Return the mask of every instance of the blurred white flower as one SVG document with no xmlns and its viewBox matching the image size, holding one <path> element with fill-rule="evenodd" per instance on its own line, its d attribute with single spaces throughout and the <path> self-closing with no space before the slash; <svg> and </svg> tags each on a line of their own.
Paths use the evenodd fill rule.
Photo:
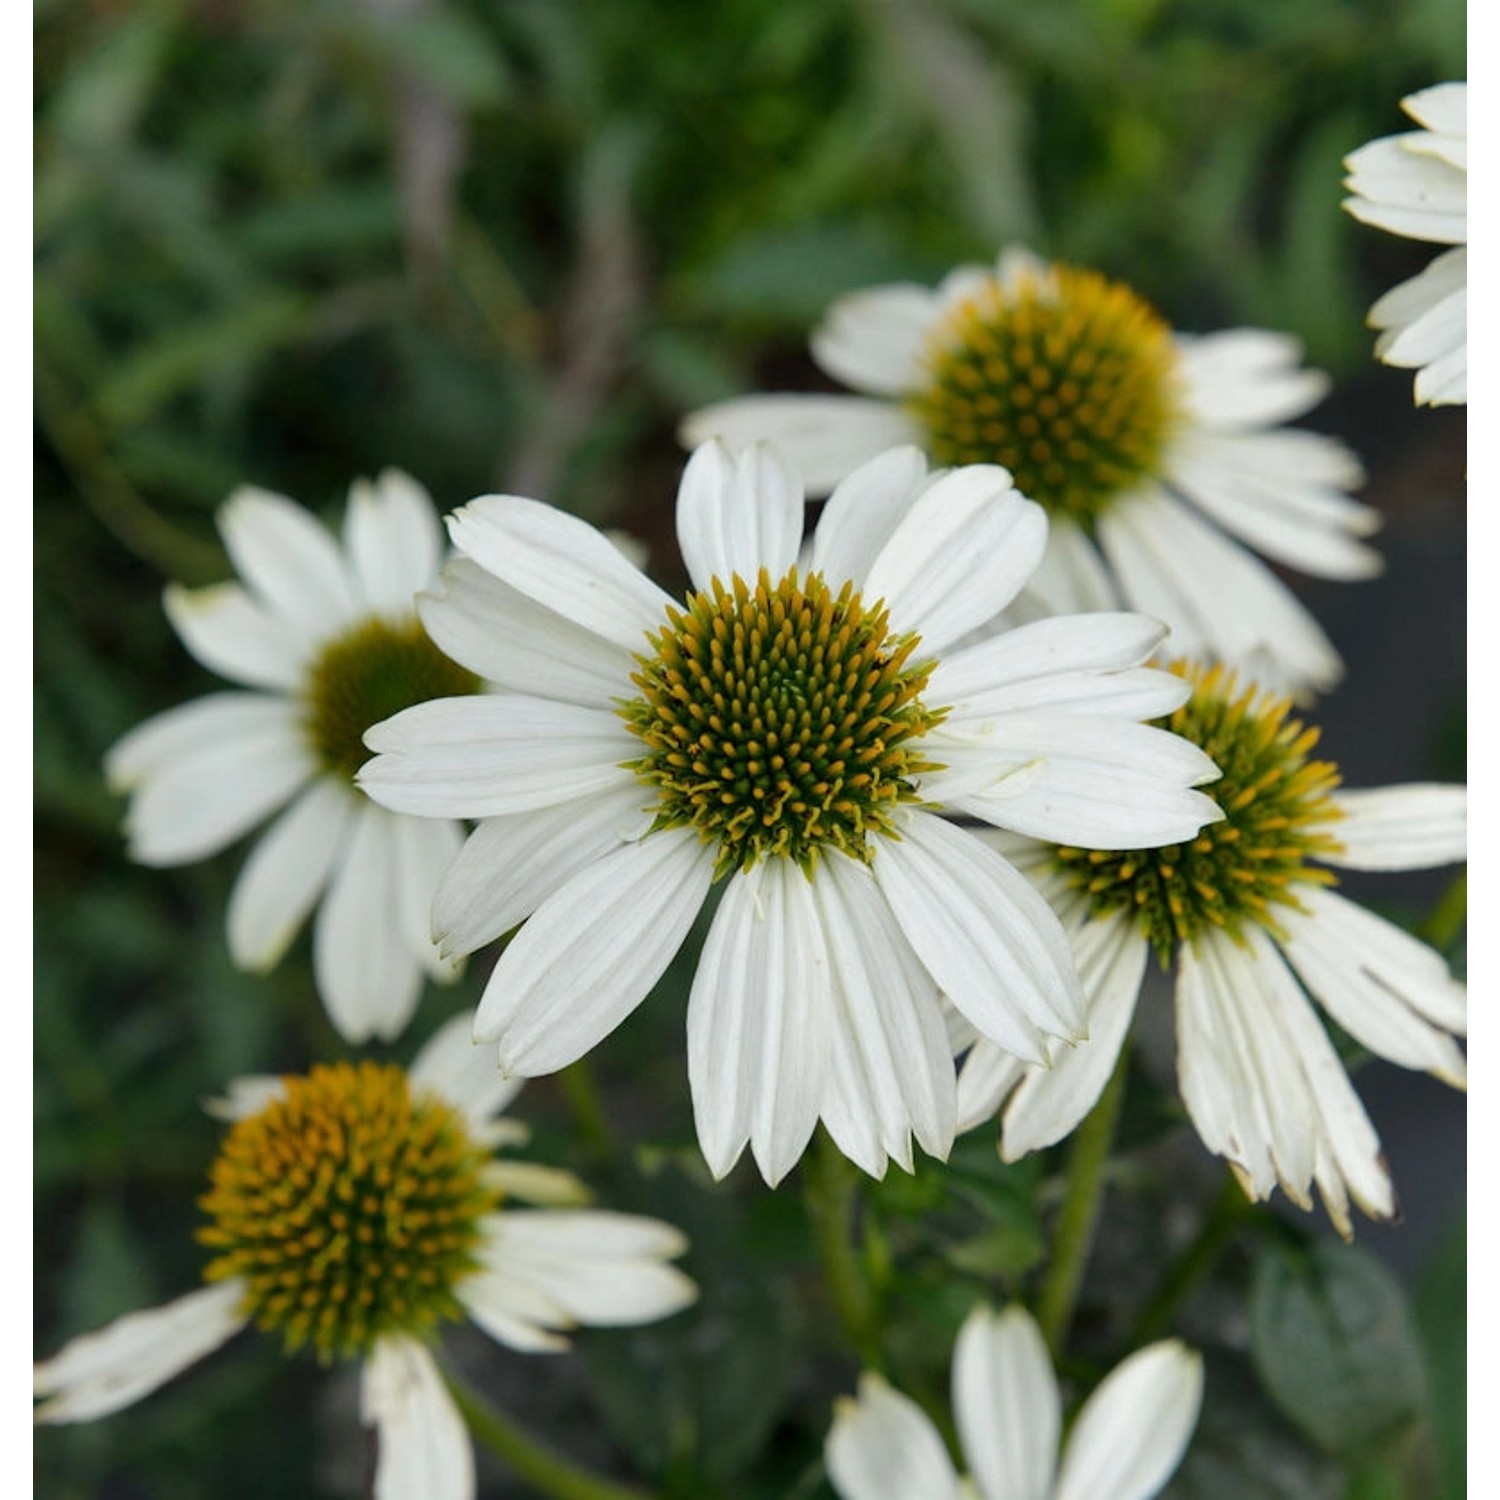
<svg viewBox="0 0 1500 1500">
<path fill-rule="evenodd" d="M 1467 401 L 1466 252 L 1467 145 L 1466 82 L 1452 82 L 1431 87 L 1402 99 L 1403 110 L 1425 128 L 1371 141 L 1345 158 L 1346 186 L 1354 195 L 1342 205 L 1355 219 L 1401 236 L 1455 247 L 1440 254 L 1418 275 L 1396 286 L 1373 305 L 1368 322 L 1381 331 L 1374 352 L 1384 363 L 1418 370 L 1413 394 L 1420 404 L 1461 404 Z"/>
<path fill-rule="evenodd" d="M 525 1132 L 496 1116 L 520 1086 L 503 1081 L 469 1039 L 469 1018 L 462 1015 L 429 1039 L 409 1071 L 370 1063 L 316 1067 L 306 1076 L 239 1079 L 213 1111 L 232 1120 L 202 1203 L 211 1221 L 198 1237 L 215 1252 L 202 1289 L 160 1307 L 131 1314 L 74 1341 L 34 1369 L 35 1421 L 66 1424 L 104 1417 L 146 1396 L 250 1324 L 280 1336 L 289 1353 L 308 1345 L 323 1359 L 361 1360 L 361 1417 L 379 1436 L 374 1492 L 380 1500 L 470 1500 L 476 1490 L 471 1441 L 429 1346 L 442 1321 L 467 1317 L 500 1343 L 526 1353 L 567 1348 L 566 1331 L 578 1325 L 635 1325 L 667 1317 L 695 1300 L 694 1283 L 669 1262 L 687 1248 L 679 1231 L 653 1219 L 583 1208 L 511 1208 L 508 1198 L 558 1204 L 588 1201 L 584 1186 L 565 1172 L 491 1158 L 492 1144 Z"/>
</svg>

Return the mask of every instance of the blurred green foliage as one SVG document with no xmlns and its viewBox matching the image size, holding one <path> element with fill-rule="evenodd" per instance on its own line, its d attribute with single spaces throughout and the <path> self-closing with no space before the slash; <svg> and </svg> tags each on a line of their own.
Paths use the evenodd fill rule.
<svg viewBox="0 0 1500 1500">
<path fill-rule="evenodd" d="M 444 508 L 497 486 L 535 494 L 643 536 L 671 582 L 676 419 L 688 408 L 750 387 L 820 383 L 803 352 L 807 328 L 835 294 L 884 278 L 929 279 L 1015 239 L 1129 279 L 1186 329 L 1252 322 L 1295 330 L 1335 373 L 1369 368 L 1364 312 L 1377 293 L 1424 262 L 1424 249 L 1364 232 L 1339 212 L 1341 155 L 1400 124 L 1401 94 L 1466 70 L 1458 0 L 802 0 L 470 0 L 40 0 L 35 7 L 36 693 L 36 1195 L 38 1350 L 194 1283 L 194 1203 L 218 1134 L 198 1103 L 238 1072 L 299 1069 L 344 1051 L 314 1001 L 305 941 L 269 980 L 235 974 L 223 949 L 224 898 L 241 854 L 170 872 L 131 868 L 99 766 L 108 744 L 139 720 L 210 688 L 161 617 L 160 586 L 228 576 L 211 514 L 240 481 L 285 491 L 332 518 L 351 478 L 395 463 L 420 478 Z M 854 1369 L 813 1285 L 807 1225 L 794 1189 L 767 1195 L 746 1171 L 712 1192 L 693 1145 L 682 1060 L 682 961 L 654 999 L 598 1056 L 615 1151 L 580 1144 L 555 1083 L 532 1084 L 520 1111 L 539 1125 L 538 1154 L 585 1170 L 605 1201 L 681 1221 L 693 1238 L 703 1306 L 662 1329 L 588 1337 L 553 1384 L 591 1393 L 571 1407 L 513 1359 L 476 1351 L 522 1417 L 605 1466 L 650 1477 L 672 1495 L 825 1495 L 818 1463 L 833 1394 L 851 1389 Z M 37 1490 L 54 1498 L 361 1494 L 368 1471 L 348 1388 L 248 1337 L 124 1417 L 38 1437 Z M 856 1230 L 863 1267 L 890 1320 L 887 1350 L 914 1395 L 941 1408 L 952 1336 L 974 1296 L 1017 1293 L 1044 1250 L 1056 1162 L 1002 1169 L 987 1130 L 964 1140 L 950 1172 L 928 1163 L 875 1189 Z M 1280 1424 L 1273 1449 L 1295 1479 L 1235 1494 L 1326 1495 L 1327 1461 Z M 484 959 L 458 989 L 429 997 L 400 1058 L 443 1016 L 476 1000 Z M 1079 1375 L 1097 1379 L 1122 1331 L 1095 1309 Z M 1216 1430 L 1243 1460 L 1243 1431 L 1209 1424 L 1197 1472 L 1211 1476 Z M 1278 1422 L 1235 1355 L 1235 1380 L 1267 1432 Z M 1176 1117 L 1137 1099 L 1148 1151 Z M 1229 1492 L 1187 1470 L 1181 1495 Z M 1166 1256 L 1159 1223 L 1136 1249 Z"/>
</svg>

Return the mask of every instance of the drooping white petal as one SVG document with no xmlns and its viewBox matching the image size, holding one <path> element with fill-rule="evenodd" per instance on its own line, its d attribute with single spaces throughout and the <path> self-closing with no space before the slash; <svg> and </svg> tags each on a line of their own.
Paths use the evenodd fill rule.
<svg viewBox="0 0 1500 1500">
<path fill-rule="evenodd" d="M 115 748 L 126 759 L 156 754 L 167 737 L 181 745 L 191 738 L 193 746 L 150 768 L 134 791 L 125 821 L 133 859 L 148 865 L 167 866 L 189 862 L 218 851 L 265 819 L 317 773 L 317 765 L 291 702 L 269 699 L 242 715 L 207 710 L 208 699 L 171 712 L 179 716 L 169 728 L 161 719 L 149 721 L 137 734 L 162 732 L 156 745 L 125 741 Z M 200 733 L 215 723 L 223 726 L 237 717 L 240 721 L 239 732 L 207 742 Z M 215 707 L 227 707 L 225 694 Z"/>
<path fill-rule="evenodd" d="M 900 839 L 880 839 L 872 869 L 906 938 L 942 991 L 984 1036 L 1029 1062 L 1044 1061 L 1043 1035 L 1080 1037 L 1086 1005 L 1068 944 L 1055 914 L 1040 894 L 1005 859 L 974 836 L 930 814 L 918 812 L 903 822 Z"/>
<path fill-rule="evenodd" d="M 1374 789 L 1335 791 L 1331 800 L 1342 816 L 1327 829 L 1342 847 L 1339 853 L 1319 857 L 1327 863 L 1348 869 L 1373 870 L 1423 869 L 1463 861 L 1467 856 L 1467 787 L 1460 784 L 1417 783 Z"/>
<path fill-rule="evenodd" d="M 811 354 L 824 371 L 856 390 L 874 396 L 899 397 L 921 385 L 923 351 L 932 326 L 941 313 L 941 295 L 914 283 L 896 283 L 861 290 L 835 300 L 810 339 Z"/>
<path fill-rule="evenodd" d="M 824 575 L 835 589 L 846 579 L 862 589 L 870 569 L 927 480 L 927 463 L 920 449 L 909 445 L 889 449 L 866 461 L 840 481 L 828 499 L 813 538 L 810 570 Z"/>
<path fill-rule="evenodd" d="M 1088 920 L 1072 933 L 1080 974 L 1088 999 L 1088 1042 L 1055 1050 L 1050 1069 L 1027 1068 L 1005 1111 L 1001 1142 L 1001 1156 L 1008 1162 L 1060 1141 L 1072 1132 L 1094 1107 L 1113 1070 L 1133 1018 L 1148 959 L 1149 945 L 1127 912 L 1116 917 Z"/>
<path fill-rule="evenodd" d="M 415 1008 L 422 986 L 422 963 L 410 946 L 401 911 L 398 817 L 369 802 L 356 809 L 327 894 L 315 922 L 313 952 L 317 986 L 331 1020 L 345 1040 L 358 1045 L 373 1036 L 388 1041 L 401 1033 Z"/>
<path fill-rule="evenodd" d="M 325 888 L 342 845 L 347 823 L 358 807 L 357 795 L 334 776 L 319 776 L 256 842 L 236 880 L 228 902 L 227 929 L 230 952 L 236 965 L 252 972 L 267 973 L 278 963 Z"/>
<path fill-rule="evenodd" d="M 952 809 L 1034 838 L 1098 849 L 1134 849 L 1182 842 L 1222 816 L 1214 801 L 1192 787 L 1218 778 L 1218 768 L 1196 745 L 1161 728 L 1084 713 L 1029 711 L 947 723 L 923 744 L 936 760 L 943 760 L 949 741 L 992 759 L 998 773 L 993 788 L 974 785 L 973 765 L 965 765 L 950 787 L 940 774 L 924 779 L 924 791 Z M 1007 776 L 1004 772 L 1022 768 L 1030 774 Z"/>
<path fill-rule="evenodd" d="M 832 1003 L 830 965 L 809 880 L 790 860 L 771 857 L 730 878 L 706 939 L 690 994 L 687 1025 L 689 1079 L 700 1147 L 716 1179 L 728 1173 L 748 1141 L 766 1182 L 774 1187 L 802 1154 L 816 1124 L 831 1060 L 830 1010 Z"/>
<path fill-rule="evenodd" d="M 928 1154 L 946 1159 L 955 1129 L 955 1079 L 937 987 L 900 935 L 884 899 L 865 865 L 833 852 L 823 857 L 813 883 L 813 894 L 832 970 L 832 1095 L 826 1096 L 822 1116 L 839 1149 L 873 1175 L 882 1176 L 888 1156 L 912 1171 L 911 1135 Z"/>
<path fill-rule="evenodd" d="M 836 1403 L 836 1418 L 825 1445 L 828 1478 L 843 1500 L 959 1500 L 958 1479 L 939 1433 L 919 1407 L 877 1375 L 866 1371 L 860 1375 L 858 1399 L 843 1398 Z"/>
<path fill-rule="evenodd" d="M 712 438 L 719 438 L 735 453 L 760 440 L 773 445 L 802 477 L 810 496 L 826 495 L 848 474 L 889 448 L 921 442 L 921 435 L 897 404 L 860 397 L 836 395 L 769 394 L 739 397 L 700 409 L 686 417 L 678 430 L 679 443 L 691 449 Z"/>
<path fill-rule="evenodd" d="M 363 605 L 371 612 L 400 619 L 411 617 L 416 593 L 432 584 L 442 559 L 443 535 L 428 491 L 402 472 L 387 468 L 373 484 L 357 480 L 351 489 L 344 527 L 344 541 L 349 555 L 351 575 Z"/>
<path fill-rule="evenodd" d="M 612 711 L 514 694 L 494 694 L 430 700 L 408 708 L 366 731 L 365 744 L 378 755 L 358 772 L 357 783 L 377 802 L 393 811 L 427 817 L 477 819 L 529 811 L 604 791 L 631 777 L 620 765 L 639 754 L 640 744 Z"/>
<path fill-rule="evenodd" d="M 1177 335 L 1179 370 L 1185 386 L 1183 401 L 1189 415 L 1209 430 L 1234 431 L 1274 425 L 1303 414 L 1326 395 L 1330 378 L 1321 372 L 1300 368 L 1302 346 L 1292 335 L 1254 329 L 1236 329 L 1195 337 Z"/>
<path fill-rule="evenodd" d="M 379 1339 L 360 1372 L 360 1421 L 375 1428 L 379 1437 L 373 1500 L 472 1500 L 476 1484 L 472 1446 L 465 1423 L 430 1352 L 420 1343 L 406 1336 L 387 1336 Z"/>
<path fill-rule="evenodd" d="M 953 1408 L 967 1464 L 985 1500 L 1049 1500 L 1061 1427 L 1061 1398 L 1047 1349 L 1037 1324 L 1025 1310 L 1015 1305 L 998 1314 L 980 1305 L 968 1316 L 958 1337 L 953 1361 Z"/>
<path fill-rule="evenodd" d="M 957 1130 L 963 1132 L 992 1120 L 1020 1082 L 1032 1071 L 1017 1057 L 984 1038 L 979 1038 L 968 1050 L 957 1079 Z"/>
<path fill-rule="evenodd" d="M 479 1257 L 487 1273 L 530 1291 L 555 1309 L 545 1326 L 562 1329 L 577 1325 L 630 1326 L 663 1319 L 691 1304 L 698 1297 L 695 1283 L 669 1261 L 685 1252 L 688 1242 L 671 1226 L 650 1218 L 590 1209 L 501 1211 L 484 1219 Z M 461 1299 L 469 1302 L 467 1281 L 456 1288 Z"/>
<path fill-rule="evenodd" d="M 240 584 L 231 582 L 195 589 L 169 584 L 162 595 L 165 613 L 184 646 L 201 664 L 225 678 L 254 687 L 288 690 L 299 688 L 312 643 L 307 635 L 256 602 Z"/>
<path fill-rule="evenodd" d="M 863 592 L 866 599 L 885 599 L 892 631 L 919 633 L 924 651 L 936 651 L 987 622 L 1010 602 L 1038 565 L 1046 544 L 1046 512 L 1013 489 L 1009 472 L 995 465 L 972 465 L 946 472 L 916 498 L 870 566 Z"/>
<path fill-rule="evenodd" d="M 643 649 L 645 633 L 662 624 L 670 599 L 627 560 L 605 536 L 581 519 L 542 503 L 516 496 L 487 495 L 467 503 L 447 519 L 453 545 L 483 568 L 530 599 L 632 653 Z"/>
<path fill-rule="evenodd" d="M 451 983 L 462 970 L 462 960 L 442 954 L 432 934 L 432 910 L 438 885 L 460 851 L 463 840 L 463 827 L 455 821 L 395 816 L 393 821 L 394 865 L 394 894 L 398 925 L 408 951 L 416 958 L 429 977 L 440 983 Z"/>
<path fill-rule="evenodd" d="M 1402 282 L 1381 296 L 1371 307 L 1367 318 L 1371 326 L 1382 330 L 1403 328 L 1415 322 L 1453 297 L 1466 291 L 1467 279 L 1467 246 L 1458 246 L 1439 255 L 1417 275 Z"/>
<path fill-rule="evenodd" d="M 100 1330 L 71 1340 L 59 1353 L 33 1367 L 33 1392 L 46 1399 L 33 1412 L 34 1421 L 56 1424 L 91 1420 L 109 1415 L 142 1398 L 221 1345 L 248 1322 L 241 1308 L 247 1289 L 237 1278 L 200 1289 L 161 1307 L 127 1314 Z"/>
<path fill-rule="evenodd" d="M 1116 1367 L 1086 1402 L 1070 1432 L 1053 1500 L 1152 1500 L 1175 1472 L 1189 1444 L 1202 1404 L 1203 1376 L 1201 1356 L 1173 1339 L 1139 1350 Z"/>
<path fill-rule="evenodd" d="M 440 882 L 432 906 L 432 926 L 444 952 L 464 955 L 502 936 L 575 875 L 623 843 L 638 840 L 650 826 L 652 816 L 644 808 L 648 795 L 636 779 L 628 776 L 606 790 L 544 808 L 484 820 L 474 830 Z"/>
<path fill-rule="evenodd" d="M 1421 366 L 1466 345 L 1467 319 L 1467 296 L 1465 290 L 1454 293 L 1403 327 L 1385 332 L 1377 344 L 1377 355 L 1386 363 L 1407 368 Z"/>
<path fill-rule="evenodd" d="M 1025 619 L 1119 609 L 1120 596 L 1093 540 L 1077 524 L 1059 515 L 1050 517 L 1048 541 L 1042 560 L 1016 600 L 1015 609 L 1025 611 Z"/>
<path fill-rule="evenodd" d="M 657 832 L 612 852 L 568 881 L 542 903 L 502 953 L 484 993 L 475 1020 L 475 1038 L 498 1044 L 502 1072 L 532 1076 L 552 1072 L 577 1059 L 617 1026 L 657 982 L 691 926 L 712 882 L 713 856 L 690 828 Z"/>
<path fill-rule="evenodd" d="M 466 1012 L 447 1020 L 425 1043 L 408 1069 L 408 1082 L 414 1090 L 428 1090 L 462 1113 L 472 1127 L 483 1128 L 508 1105 L 523 1086 L 525 1080 L 504 1078 L 499 1071 L 493 1047 L 476 1044 L 473 1038 L 473 1016 Z"/>
<path fill-rule="evenodd" d="M 416 604 L 426 632 L 444 653 L 487 681 L 513 692 L 595 707 L 630 693 L 629 677 L 634 665 L 632 655 L 619 645 L 527 597 L 466 557 L 447 563 L 433 592 L 420 595 Z"/>
<path fill-rule="evenodd" d="M 306 509 L 283 496 L 248 486 L 237 489 L 219 510 L 218 527 L 237 572 L 261 603 L 315 642 L 336 635 L 356 619 L 360 609 L 340 549 L 327 529 Z"/>
<path fill-rule="evenodd" d="M 707 591 L 715 579 L 726 585 L 735 575 L 753 585 L 761 568 L 767 570 L 773 583 L 779 581 L 796 561 L 804 523 L 804 498 L 801 480 L 767 443 L 754 443 L 734 455 L 716 438 L 697 448 L 686 465 L 677 497 L 676 516 L 679 547 L 695 590 Z"/>
</svg>

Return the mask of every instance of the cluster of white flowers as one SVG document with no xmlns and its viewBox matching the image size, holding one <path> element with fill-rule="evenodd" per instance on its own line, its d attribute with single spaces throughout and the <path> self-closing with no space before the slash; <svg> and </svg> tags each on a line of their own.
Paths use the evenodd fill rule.
<svg viewBox="0 0 1500 1500">
<path fill-rule="evenodd" d="M 796 1166 L 820 1122 L 845 1156 L 876 1178 L 998 1117 L 1007 1161 L 1062 1140 L 1094 1107 L 1128 1035 L 1151 951 L 1174 965 L 1181 1093 L 1198 1133 L 1253 1197 L 1321 1198 L 1346 1237 L 1350 1204 L 1389 1219 L 1396 1199 L 1378 1140 L 1309 996 L 1370 1052 L 1462 1086 L 1465 992 L 1436 951 L 1330 889 L 1333 869 L 1406 870 L 1465 858 L 1464 789 L 1425 785 L 1346 792 L 1295 712 L 1343 670 L 1331 642 L 1261 556 L 1323 578 L 1359 580 L 1379 570 L 1358 462 L 1336 439 L 1289 426 L 1327 391 L 1289 336 L 1251 329 L 1185 337 L 1120 284 L 1013 249 L 928 287 L 882 286 L 837 301 L 811 339 L 814 359 L 858 395 L 751 395 L 692 414 L 675 521 L 689 588 L 674 599 L 586 522 L 531 498 L 485 494 L 449 515 L 450 558 L 428 495 L 396 472 L 352 489 L 340 543 L 292 500 L 244 489 L 224 505 L 219 525 L 241 583 L 166 592 L 166 613 L 190 653 L 238 687 L 159 715 L 119 741 L 107 760 L 137 860 L 167 866 L 215 854 L 275 813 L 238 877 L 227 912 L 230 953 L 247 970 L 275 966 L 315 907 L 313 969 L 328 1015 L 349 1043 L 400 1036 L 424 985 L 509 933 L 477 1008 L 433 1036 L 409 1070 L 340 1064 L 297 1078 L 239 1080 L 215 1109 L 231 1125 L 204 1201 L 214 1258 L 205 1289 L 76 1341 L 36 1368 L 39 1421 L 79 1422 L 129 1405 L 251 1323 L 323 1355 L 362 1359 L 361 1413 L 380 1433 L 378 1496 L 466 1497 L 474 1491 L 471 1445 L 428 1344 L 441 1321 L 464 1315 L 516 1350 L 556 1349 L 574 1324 L 646 1323 L 693 1300 L 676 1229 L 594 1208 L 571 1175 L 491 1157 L 525 1133 L 496 1117 L 521 1081 L 569 1066 L 627 1020 L 711 908 L 685 1014 L 687 1078 L 703 1158 L 719 1179 L 748 1151 L 773 1188 Z M 1015 1309 L 971 1316 L 954 1356 L 954 1409 L 971 1478 L 965 1487 L 929 1418 L 877 1375 L 866 1375 L 827 1439 L 828 1474 L 845 1500 L 1027 1495 L 1145 1500 L 1165 1485 L 1188 1443 L 1201 1401 L 1201 1364 L 1175 1342 L 1138 1351 L 1088 1399 L 1057 1462 L 1062 1400 L 1036 1325 Z M 1351 213 L 1385 229 L 1458 246 L 1374 306 L 1383 360 L 1418 369 L 1418 401 L 1465 400 L 1464 89 L 1448 84 L 1405 101 L 1424 130 L 1371 143 L 1348 158 Z M 343 1204 L 369 1201 L 366 1248 L 350 1257 Z M 408 1253 L 424 1257 L 423 1294 L 396 1295 Z M 827 501 L 809 531 L 806 492 Z"/>
</svg>

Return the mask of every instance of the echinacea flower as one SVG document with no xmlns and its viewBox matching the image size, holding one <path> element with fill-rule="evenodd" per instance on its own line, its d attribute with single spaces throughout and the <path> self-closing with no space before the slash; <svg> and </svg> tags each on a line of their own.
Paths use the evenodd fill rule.
<svg viewBox="0 0 1500 1500">
<path fill-rule="evenodd" d="M 844 1398 L 825 1446 L 829 1479 L 842 1500 L 1069 1500 L 1152 1500 L 1175 1472 L 1188 1445 L 1202 1403 L 1202 1358 L 1174 1339 L 1155 1343 L 1129 1356 L 1107 1376 L 1080 1409 L 1060 1453 L 1063 1400 L 1038 1326 L 1024 1310 L 1014 1306 L 998 1314 L 979 1306 L 964 1322 L 954 1352 L 952 1403 L 968 1478 L 958 1476 L 940 1433 L 920 1407 L 873 1372 L 861 1375 L 858 1398 Z"/>
<path fill-rule="evenodd" d="M 1298 342 L 1287 335 L 1245 328 L 1198 337 L 1176 334 L 1141 297 L 1093 271 L 1050 263 L 1012 248 L 993 267 L 961 266 L 934 289 L 904 283 L 871 288 L 835 301 L 810 343 L 821 368 L 861 395 L 751 395 L 701 409 L 682 424 L 685 444 L 719 436 L 735 449 L 757 439 L 776 443 L 822 493 L 875 452 L 896 443 L 916 443 L 937 464 L 993 463 L 1007 467 L 1019 492 L 1044 507 L 1052 524 L 1047 557 L 1018 603 L 1029 615 L 1127 607 L 1168 623 L 1173 653 L 1208 656 L 1243 666 L 1300 693 L 1328 689 L 1343 671 L 1337 653 L 1309 612 L 1247 547 L 1306 573 L 1334 579 L 1362 579 L 1380 571 L 1381 557 L 1360 540 L 1379 526 L 1379 515 L 1346 494 L 1363 479 L 1358 460 L 1332 437 L 1280 425 L 1310 409 L 1328 390 L 1327 376 L 1301 367 Z"/>
<path fill-rule="evenodd" d="M 1371 871 L 1428 868 L 1465 858 L 1466 788 L 1424 783 L 1369 790 L 1341 790 L 1335 765 L 1310 758 L 1318 733 L 1291 717 L 1287 700 L 1238 684 L 1224 670 L 1179 667 L 1195 685 L 1192 698 L 1167 722 L 1213 757 L 1224 773 L 1215 789 L 1226 818 L 1178 847 L 1122 852 L 1005 840 L 1004 847 L 1062 912 L 1089 998 L 1090 1045 L 1058 1055 L 1051 1071 L 1024 1067 L 981 1040 L 966 1059 L 960 1079 L 960 1129 L 988 1120 L 1004 1105 L 1001 1154 L 1010 1161 L 1068 1134 L 1096 1102 L 1127 1035 L 1152 949 L 1165 966 L 1174 960 L 1179 1083 L 1190 1116 L 1208 1150 L 1225 1157 L 1250 1199 L 1265 1199 L 1279 1186 L 1303 1209 L 1314 1185 L 1339 1233 L 1350 1237 L 1349 1200 L 1378 1220 L 1394 1216 L 1396 1200 L 1378 1138 L 1309 996 L 1370 1053 L 1464 1087 L 1466 1060 L 1453 1038 L 1466 1032 L 1466 989 L 1434 949 L 1333 890 L 1336 869 Z"/>
<path fill-rule="evenodd" d="M 100 1331 L 79 1337 L 34 1369 L 35 1421 L 66 1424 L 104 1417 L 140 1400 L 251 1324 L 280 1338 L 288 1354 L 309 1347 L 321 1361 L 361 1360 L 361 1416 L 380 1436 L 374 1493 L 382 1500 L 471 1500 L 475 1487 L 471 1442 L 430 1347 L 442 1322 L 467 1317 L 498 1342 L 527 1354 L 566 1348 L 566 1331 L 578 1325 L 634 1325 L 667 1317 L 695 1299 L 695 1285 L 669 1262 L 687 1247 L 678 1230 L 652 1219 L 585 1208 L 513 1208 L 510 1200 L 586 1203 L 587 1191 L 570 1174 L 528 1163 L 494 1160 L 492 1146 L 525 1130 L 495 1117 L 516 1091 L 471 1047 L 467 1017 L 456 1018 L 431 1038 L 408 1071 L 371 1062 L 314 1067 L 306 1076 L 238 1079 L 216 1111 L 233 1120 L 211 1172 L 200 1239 L 212 1252 L 205 1287 L 158 1308 L 127 1315 Z"/>
<path fill-rule="evenodd" d="M 1009 864 L 937 808 L 1027 831 L 1131 845 L 1189 838 L 1218 811 L 1195 786 L 1216 773 L 1196 747 L 1137 721 L 1169 711 L 1185 690 L 1172 675 L 1143 667 L 1163 634 L 1156 622 L 1123 613 L 1044 621 L 962 648 L 955 644 L 1003 609 L 1038 564 L 1047 521 L 997 467 L 970 466 L 931 480 L 915 449 L 891 451 L 856 471 L 830 498 L 802 567 L 804 489 L 771 451 L 754 447 L 736 462 L 715 442 L 691 457 L 677 499 L 678 535 L 693 590 L 679 606 L 583 521 L 530 499 L 486 495 L 459 509 L 448 525 L 459 553 L 421 614 L 435 642 L 506 692 L 419 705 L 368 732 L 376 756 L 359 775 L 371 797 L 402 814 L 482 819 L 437 893 L 433 925 L 446 953 L 466 953 L 524 923 L 501 954 L 475 1017 L 475 1039 L 496 1044 L 501 1070 L 530 1076 L 563 1068 L 593 1047 L 646 998 L 720 879 L 724 885 L 689 996 L 688 1069 L 700 1143 L 712 1172 L 724 1176 L 747 1145 L 772 1185 L 797 1161 L 820 1117 L 844 1153 L 877 1176 L 891 1157 L 910 1169 L 911 1138 L 944 1157 L 953 1139 L 954 1080 L 941 994 L 998 1046 L 1039 1062 L 1047 1039 L 1080 1037 L 1081 994 L 1056 917 Z"/>
<path fill-rule="evenodd" d="M 239 968 L 266 973 L 278 963 L 315 905 L 314 973 L 327 1013 L 347 1041 L 396 1037 L 412 1015 L 425 975 L 444 982 L 457 973 L 430 941 L 429 914 L 433 891 L 462 842 L 457 822 L 396 817 L 358 791 L 353 776 L 367 755 L 361 739 L 368 726 L 413 703 L 479 690 L 480 681 L 433 646 L 416 615 L 414 594 L 435 581 L 443 554 L 442 532 L 427 492 L 403 474 L 388 470 L 375 482 L 352 486 L 340 544 L 318 520 L 288 498 L 251 488 L 238 489 L 219 511 L 218 526 L 240 581 L 191 590 L 169 585 L 163 598 L 169 620 L 194 658 L 245 689 L 214 694 L 153 717 L 117 742 L 105 761 L 110 784 L 131 795 L 126 822 L 131 857 L 153 867 L 184 864 L 216 853 L 279 810 L 243 866 L 231 893 L 226 921 L 230 953 Z"/>
<path fill-rule="evenodd" d="M 1376 357 L 1389 365 L 1417 369 L 1413 394 L 1419 404 L 1463 404 L 1467 398 L 1467 223 L 1467 143 L 1466 82 L 1451 82 L 1428 88 L 1402 99 L 1402 109 L 1425 128 L 1371 141 L 1346 157 L 1346 186 L 1353 195 L 1342 205 L 1357 220 L 1404 237 L 1451 246 L 1419 273 L 1383 295 L 1370 310 L 1369 323 L 1380 331 L 1375 348 Z"/>
</svg>

